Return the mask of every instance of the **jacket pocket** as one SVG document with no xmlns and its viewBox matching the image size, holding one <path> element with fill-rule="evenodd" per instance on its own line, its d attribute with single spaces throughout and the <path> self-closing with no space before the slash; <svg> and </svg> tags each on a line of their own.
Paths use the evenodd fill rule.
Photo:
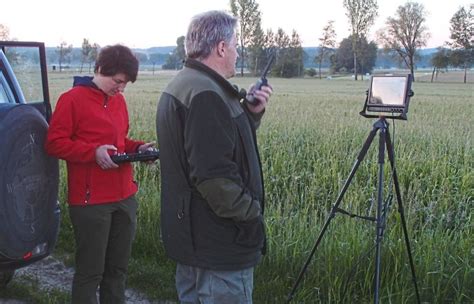
<svg viewBox="0 0 474 304">
<path fill-rule="evenodd" d="M 257 218 L 247 221 L 238 222 L 235 224 L 237 228 L 237 233 L 235 241 L 238 245 L 249 248 L 259 248 L 263 247 L 264 240 L 265 236 L 265 232 L 263 218 L 262 216 L 258 216 Z"/>
<path fill-rule="evenodd" d="M 194 250 L 194 245 L 191 228 L 190 204 L 191 198 L 191 193 L 186 191 L 180 194 L 168 194 L 168 198 L 164 197 L 162 199 L 161 217 L 162 225 L 162 237 L 166 249 L 171 256 L 181 256 L 192 255 Z M 163 202 L 168 202 L 164 204 Z"/>
</svg>

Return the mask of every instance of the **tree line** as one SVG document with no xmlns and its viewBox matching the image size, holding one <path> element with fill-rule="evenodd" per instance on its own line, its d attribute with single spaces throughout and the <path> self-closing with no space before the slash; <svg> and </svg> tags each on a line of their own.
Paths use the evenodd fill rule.
<svg viewBox="0 0 474 304">
<path fill-rule="evenodd" d="M 348 37 L 341 40 L 338 47 L 334 27 L 334 21 L 330 20 L 323 28 L 319 41 L 319 48 L 314 60 L 318 65 L 318 74 L 321 79 L 321 67 L 324 60 L 329 60 L 331 72 L 352 72 L 356 81 L 359 74 L 370 73 L 375 66 L 379 45 L 386 55 L 397 59 L 401 64 L 407 68 L 414 77 L 419 50 L 426 45 L 430 35 L 425 24 L 427 12 L 422 4 L 410 1 L 398 7 L 393 17 L 388 17 L 383 28 L 376 32 L 376 41 L 367 41 L 368 31 L 373 24 L 378 14 L 378 5 L 376 0 L 343 0 L 343 5 L 349 22 L 351 33 Z M 272 70 L 272 75 L 283 77 L 301 76 L 302 61 L 304 56 L 298 34 L 294 29 L 290 38 L 280 28 L 275 36 L 270 29 L 264 34 L 261 28 L 261 15 L 258 4 L 255 0 L 230 0 L 231 10 L 234 15 L 240 19 L 240 61 L 242 74 L 245 60 L 249 71 L 257 74 L 263 68 L 262 58 L 270 52 L 277 52 L 277 63 Z M 450 66 L 464 68 L 464 82 L 466 82 L 467 71 L 474 63 L 474 18 L 473 14 L 474 6 L 472 3 L 468 8 L 460 7 L 450 20 L 450 41 L 445 44 L 453 51 L 442 53 L 451 59 L 447 61 Z M 435 56 L 432 62 L 433 66 L 439 67 L 439 56 Z"/>
<path fill-rule="evenodd" d="M 322 29 L 316 54 L 311 58 L 304 52 L 301 40 L 295 29 L 289 35 L 280 27 L 275 33 L 272 29 L 262 30 L 262 15 L 256 0 L 230 0 L 230 8 L 233 15 L 239 18 L 238 38 L 239 42 L 239 57 L 237 66 L 242 76 L 246 70 L 253 75 L 260 75 L 271 55 L 277 57 L 269 74 L 276 77 L 298 77 L 303 75 L 305 62 L 312 61 L 319 70 L 309 69 L 305 73 L 322 78 L 322 67 L 325 62 L 329 65 L 331 73 L 352 73 L 355 80 L 367 73 L 371 73 L 375 65 L 377 57 L 383 55 L 399 62 L 401 67 L 407 68 L 414 77 L 421 48 L 427 45 L 430 34 L 425 24 L 427 12 L 422 4 L 410 1 L 398 7 L 392 18 L 388 17 L 383 28 L 377 30 L 375 42 L 367 39 L 369 30 L 378 15 L 378 5 L 376 0 L 342 0 L 350 26 L 350 35 L 338 42 L 334 28 L 334 21 L 330 19 Z M 440 47 L 431 60 L 433 71 L 432 81 L 439 71 L 451 67 L 464 69 L 464 82 L 466 82 L 467 72 L 474 64 L 474 4 L 467 7 L 460 7 L 450 19 L 450 40 Z M 181 69 L 185 58 L 184 35 L 177 38 L 175 48 L 167 54 L 136 52 L 138 59 L 151 65 L 154 73 L 156 65 L 164 69 Z M 97 43 L 90 43 L 88 39 L 84 38 L 79 58 L 81 73 L 86 65 L 90 71 L 100 47 Z M 59 72 L 70 59 L 74 47 L 63 41 L 56 49 L 55 54 Z M 0 40 L 9 40 L 9 29 L 0 23 Z"/>
<path fill-rule="evenodd" d="M 342 0 L 350 24 L 351 34 L 337 43 L 333 20 L 329 20 L 322 30 L 316 55 L 311 59 L 317 64 L 319 78 L 322 78 L 322 62 L 329 62 L 331 73 L 344 72 L 353 73 L 355 80 L 361 75 L 372 72 L 378 57 L 382 56 L 398 61 L 401 67 L 409 69 L 414 79 L 417 63 L 420 59 L 419 50 L 426 45 L 430 34 L 425 24 L 427 12 L 422 4 L 410 1 L 398 7 L 393 17 L 388 17 L 383 28 L 377 31 L 375 41 L 367 41 L 368 31 L 378 15 L 378 5 L 376 0 Z M 255 76 L 260 75 L 271 55 L 276 55 L 276 60 L 270 74 L 277 77 L 295 77 L 302 76 L 304 69 L 304 63 L 307 59 L 299 35 L 294 29 L 290 36 L 280 28 L 275 33 L 270 29 L 263 31 L 261 23 L 262 14 L 256 0 L 230 0 L 231 13 L 240 19 L 238 32 L 239 48 L 239 59 L 236 65 L 242 76 L 246 70 Z M 450 41 L 446 42 L 444 47 L 440 47 L 431 60 L 434 76 L 441 69 L 451 67 L 464 69 L 464 82 L 466 82 L 467 70 L 474 65 L 474 4 L 467 7 L 460 7 L 450 20 Z M 184 43 L 178 43 L 184 41 L 184 37 L 179 37 L 176 49 L 165 68 L 172 68 L 184 60 Z M 310 70 L 306 71 L 313 77 L 317 72 Z"/>
<path fill-rule="evenodd" d="M 84 38 L 83 41 L 80 56 L 80 72 L 83 72 L 84 65 L 88 65 L 88 71 L 91 72 L 92 65 L 94 64 L 97 56 L 100 49 L 100 45 L 96 43 L 90 43 L 88 39 Z M 68 62 L 70 58 L 69 58 L 73 50 L 73 46 L 71 44 L 69 45 L 64 41 L 59 44 L 56 50 L 58 66 L 59 71 L 63 70 L 64 63 Z M 53 65 L 53 69 L 56 69 L 55 65 Z"/>
</svg>

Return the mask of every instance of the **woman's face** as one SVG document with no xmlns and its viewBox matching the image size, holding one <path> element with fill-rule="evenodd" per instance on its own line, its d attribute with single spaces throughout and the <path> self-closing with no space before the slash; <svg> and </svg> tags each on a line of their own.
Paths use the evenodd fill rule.
<svg viewBox="0 0 474 304">
<path fill-rule="evenodd" d="M 99 79 L 98 87 L 105 93 L 110 96 L 114 96 L 118 93 L 122 93 L 124 90 L 126 86 L 129 81 L 127 76 L 125 74 L 121 73 L 116 74 L 112 76 L 105 76 L 99 73 L 94 77 Z"/>
</svg>

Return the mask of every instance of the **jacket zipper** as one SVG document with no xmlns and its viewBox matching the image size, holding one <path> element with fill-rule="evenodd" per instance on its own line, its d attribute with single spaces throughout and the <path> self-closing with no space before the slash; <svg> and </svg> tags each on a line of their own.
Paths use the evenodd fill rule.
<svg viewBox="0 0 474 304">
<path fill-rule="evenodd" d="M 115 125 L 113 117 L 110 111 L 107 107 L 108 106 L 109 96 L 105 95 L 104 98 L 103 106 L 106 111 L 106 114 L 112 123 L 114 125 Z M 124 181 L 122 177 L 122 174 L 119 174 L 119 180 L 121 187 L 120 186 L 121 192 L 121 197 L 125 196 L 124 195 Z M 117 145 L 117 137 L 118 139 L 117 129 L 114 129 L 115 133 L 115 145 Z M 122 166 L 119 166 L 118 170 L 120 171 L 122 170 Z"/>
<path fill-rule="evenodd" d="M 88 165 L 86 173 L 86 190 L 84 203 L 87 205 L 89 202 L 91 194 L 90 189 L 90 181 L 91 169 Z"/>
<path fill-rule="evenodd" d="M 90 197 L 90 192 L 89 185 L 86 185 L 86 189 L 85 204 L 87 205 L 89 201 Z"/>
</svg>

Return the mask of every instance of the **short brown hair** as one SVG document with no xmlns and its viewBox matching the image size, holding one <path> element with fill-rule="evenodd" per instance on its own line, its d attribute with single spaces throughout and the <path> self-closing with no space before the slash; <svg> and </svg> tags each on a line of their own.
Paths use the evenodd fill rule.
<svg viewBox="0 0 474 304">
<path fill-rule="evenodd" d="M 108 46 L 102 48 L 97 58 L 94 71 L 95 73 L 99 72 L 100 67 L 100 74 L 107 76 L 113 76 L 119 73 L 125 74 L 132 83 L 136 81 L 139 65 L 138 60 L 131 50 L 127 47 L 122 45 L 116 44 L 118 45 Z"/>
</svg>

